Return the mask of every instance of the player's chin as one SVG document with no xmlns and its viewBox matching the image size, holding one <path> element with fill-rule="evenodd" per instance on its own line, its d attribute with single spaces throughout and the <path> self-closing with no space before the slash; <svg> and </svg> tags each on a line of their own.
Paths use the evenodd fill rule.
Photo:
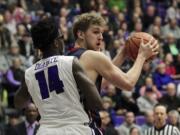
<svg viewBox="0 0 180 135">
<path fill-rule="evenodd" d="M 101 51 L 101 50 L 100 46 L 96 46 L 94 50 L 97 51 Z"/>
<path fill-rule="evenodd" d="M 96 48 L 95 51 L 101 51 L 101 49 L 100 48 Z"/>
</svg>

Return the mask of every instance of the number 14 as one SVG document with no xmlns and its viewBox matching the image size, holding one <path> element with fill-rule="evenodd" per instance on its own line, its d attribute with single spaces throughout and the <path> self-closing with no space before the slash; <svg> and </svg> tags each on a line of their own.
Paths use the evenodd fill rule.
<svg viewBox="0 0 180 135">
<path fill-rule="evenodd" d="M 48 81 L 49 87 L 48 87 L 44 72 L 45 71 L 42 71 L 35 73 L 36 80 L 37 80 L 39 85 L 40 91 L 42 98 L 43 99 L 49 98 L 49 91 L 51 92 L 55 90 L 57 94 L 64 92 L 64 88 L 63 90 L 64 85 L 62 81 L 60 79 L 58 75 L 58 69 L 57 65 L 49 67 L 48 68 Z"/>
</svg>

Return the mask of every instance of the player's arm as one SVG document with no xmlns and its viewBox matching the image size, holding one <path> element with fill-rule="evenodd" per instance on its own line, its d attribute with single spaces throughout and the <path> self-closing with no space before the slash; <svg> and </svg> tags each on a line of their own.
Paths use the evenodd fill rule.
<svg viewBox="0 0 180 135">
<path fill-rule="evenodd" d="M 75 58 L 73 61 L 73 74 L 77 84 L 77 86 L 81 91 L 84 95 L 86 100 L 86 107 L 89 109 L 102 109 L 102 101 L 97 89 L 95 85 L 87 76 L 80 65 L 79 61 Z"/>
<path fill-rule="evenodd" d="M 134 75 L 130 75 L 130 73 L 125 73 L 120 69 L 112 63 L 112 61 L 107 58 L 103 53 L 99 52 L 88 52 L 90 53 L 89 56 L 91 56 L 91 60 L 93 60 L 89 63 L 93 64 L 91 66 L 98 72 L 96 73 L 101 73 L 99 74 L 105 78 L 105 79 L 113 84 L 117 87 L 121 89 L 130 90 L 132 90 L 140 74 L 140 70 L 141 70 L 143 64 L 143 60 L 138 62 L 136 65 L 135 63 L 136 67 L 134 69 L 134 72 L 136 72 L 132 74 Z M 137 71 L 135 71 L 135 70 L 139 70 Z"/>
<path fill-rule="evenodd" d="M 117 65 L 115 66 L 120 67 L 122 65 L 126 58 L 126 53 L 125 55 L 126 51 L 125 53 L 125 47 L 124 47 L 120 48 L 120 49 L 117 53 L 115 57 L 114 57 L 112 61 L 114 65 Z M 100 86 L 105 87 L 108 85 L 109 85 L 109 81 L 107 81 L 107 80 L 103 78 L 102 83 L 103 84 Z"/>
<path fill-rule="evenodd" d="M 118 51 L 118 52 L 114 58 L 113 59 L 113 64 L 119 67 L 122 65 L 126 58 L 126 53 L 125 55 L 126 51 L 125 53 L 125 47 L 126 46 L 122 47 L 120 51 Z"/>
<path fill-rule="evenodd" d="M 28 90 L 27 86 L 25 82 L 25 76 L 24 76 L 20 87 L 16 93 L 14 99 L 14 104 L 16 108 L 21 109 L 25 108 L 26 106 L 29 102 L 31 98 L 29 93 Z"/>
<path fill-rule="evenodd" d="M 132 90 L 136 83 L 139 77 L 144 63 L 146 59 L 153 55 L 155 55 L 158 53 L 157 50 L 157 41 L 155 42 L 151 45 L 151 41 L 153 40 L 150 40 L 150 42 L 146 44 L 141 44 L 137 58 L 134 64 L 130 70 L 126 73 L 122 72 L 117 66 L 113 65 L 113 63 L 103 54 L 99 52 L 88 51 L 92 54 L 89 54 L 89 58 L 91 55 L 91 62 L 90 62 L 97 72 L 101 74 L 104 78 L 112 83 L 118 87 L 125 90 Z"/>
</svg>

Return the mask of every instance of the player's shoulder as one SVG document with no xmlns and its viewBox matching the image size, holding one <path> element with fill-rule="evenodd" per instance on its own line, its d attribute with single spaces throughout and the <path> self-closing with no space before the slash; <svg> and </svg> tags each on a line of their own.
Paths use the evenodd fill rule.
<svg viewBox="0 0 180 135">
<path fill-rule="evenodd" d="M 84 53 L 83 54 L 82 56 L 84 57 L 93 58 L 94 59 L 95 58 L 99 59 L 97 58 L 104 58 L 105 56 L 102 52 L 98 51 L 88 50 Z"/>
<path fill-rule="evenodd" d="M 37 62 L 35 63 L 29 67 L 25 70 L 25 73 L 27 73 L 34 69 L 35 66 Z"/>
<path fill-rule="evenodd" d="M 60 55 L 61 56 L 57 56 L 57 58 L 58 60 L 71 61 L 76 57 L 72 56 Z"/>
<path fill-rule="evenodd" d="M 62 55 L 58 57 L 60 57 L 61 58 L 68 59 L 72 59 L 76 56 L 70 56 Z"/>
<path fill-rule="evenodd" d="M 32 65 L 25 70 L 25 75 L 24 73 L 25 77 L 32 76 L 30 75 L 33 71 L 35 66 L 35 64 Z"/>
<path fill-rule="evenodd" d="M 84 63 L 88 65 L 90 65 L 94 67 L 95 66 L 100 66 L 98 65 L 103 64 L 108 63 L 106 62 L 110 60 L 104 55 L 105 54 L 99 51 L 87 50 L 85 53 L 84 52 L 80 58 L 80 62 L 84 64 Z"/>
<path fill-rule="evenodd" d="M 88 50 L 86 50 L 85 53 L 90 54 L 94 54 L 99 55 L 97 54 L 102 54 L 102 52 L 100 51 Z"/>
</svg>

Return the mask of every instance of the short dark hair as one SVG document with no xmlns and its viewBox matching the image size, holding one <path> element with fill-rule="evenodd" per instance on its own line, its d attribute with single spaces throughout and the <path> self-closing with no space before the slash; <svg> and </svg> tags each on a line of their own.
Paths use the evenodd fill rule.
<svg viewBox="0 0 180 135">
<path fill-rule="evenodd" d="M 50 48 L 50 47 L 54 42 L 54 40 L 58 37 L 59 33 L 58 30 L 58 26 L 54 18 L 47 18 L 40 20 L 38 23 L 33 26 L 31 30 L 31 34 L 33 42 L 34 48 L 35 48 L 39 49 L 43 51 Z"/>
</svg>

